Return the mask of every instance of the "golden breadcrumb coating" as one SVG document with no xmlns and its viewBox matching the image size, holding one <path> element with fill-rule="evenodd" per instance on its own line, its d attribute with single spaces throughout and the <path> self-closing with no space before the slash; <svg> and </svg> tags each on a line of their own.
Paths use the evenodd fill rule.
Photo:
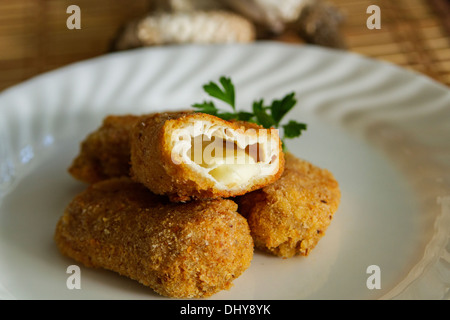
<svg viewBox="0 0 450 320">
<path fill-rule="evenodd" d="M 116 116 L 110 115 L 105 118 L 101 126 L 95 131 L 88 135 L 81 144 L 79 153 L 73 161 L 68 170 L 71 175 L 78 180 L 88 183 L 94 183 L 112 177 L 128 176 L 130 168 L 130 147 L 129 134 L 132 128 L 139 117 L 134 115 L 126 115 Z"/>
<path fill-rule="evenodd" d="M 239 211 L 248 221 L 256 248 L 266 251 L 281 257 L 287 258 L 296 255 L 308 255 L 325 233 L 340 202 L 340 191 L 338 183 L 329 171 L 319 168 L 304 160 L 297 158 L 290 153 L 285 153 L 285 169 L 281 178 L 272 184 L 261 189 L 240 197 L 236 200 L 239 205 Z"/>
<path fill-rule="evenodd" d="M 57 224 L 55 235 L 55 240 L 62 253 L 89 267 L 108 269 L 138 281 L 142 284 L 148 286 L 161 295 L 180 298 L 193 298 L 208 297 L 221 290 L 231 288 L 233 280 L 240 276 L 250 265 L 253 254 L 253 242 L 246 219 L 236 212 L 237 206 L 233 201 L 221 199 L 204 201 L 194 201 L 183 204 L 171 203 L 165 198 L 150 193 L 145 187 L 126 178 L 114 178 L 91 185 L 83 192 L 74 198 Z"/>
<path fill-rule="evenodd" d="M 214 116 L 202 113 L 182 114 L 177 115 L 157 114 L 141 118 L 135 126 L 131 135 L 131 178 L 143 184 L 153 192 L 157 194 L 166 195 L 174 202 L 188 201 L 194 199 L 204 199 L 223 198 L 241 195 L 260 188 L 277 180 L 282 174 L 284 167 L 284 157 L 281 142 L 276 129 L 265 129 L 252 123 L 226 121 Z M 196 165 L 193 160 L 184 162 L 180 160 L 185 155 L 176 154 L 175 157 L 173 151 L 178 150 L 173 135 L 179 130 L 193 133 L 197 124 L 203 124 L 198 127 L 207 132 L 221 132 L 225 140 L 213 140 L 221 143 L 230 137 L 227 130 L 232 129 L 237 140 L 244 137 L 252 140 L 254 145 L 258 145 L 259 154 L 265 153 L 265 163 L 263 163 L 262 157 L 253 159 L 257 165 L 263 164 L 270 174 L 258 174 L 250 175 L 242 182 L 237 183 L 232 187 L 222 187 L 221 183 L 211 178 L 201 165 Z M 240 173 L 247 174 L 256 168 L 251 165 L 246 166 Z M 221 177 L 229 178 L 232 174 L 223 173 Z M 263 141 L 262 137 L 266 138 L 266 145 L 254 141 Z M 197 137 L 202 136 L 199 132 Z M 272 152 L 270 156 L 266 155 Z"/>
</svg>

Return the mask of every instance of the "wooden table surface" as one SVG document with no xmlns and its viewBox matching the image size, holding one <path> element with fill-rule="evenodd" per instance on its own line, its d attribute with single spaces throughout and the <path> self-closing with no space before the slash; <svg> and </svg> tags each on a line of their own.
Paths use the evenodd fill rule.
<svg viewBox="0 0 450 320">
<path fill-rule="evenodd" d="M 60 0 L 0 0 L 0 91 L 41 73 L 78 61 L 102 55 L 109 52 L 111 43 L 121 26 L 132 19 L 140 16 L 149 10 L 150 4 L 148 0 L 119 1 L 107 0 L 80 0 L 76 1 Z M 450 0 L 328 0 L 342 12 L 344 20 L 340 30 L 347 45 L 346 50 L 389 62 L 418 71 L 450 87 Z M 75 4 L 82 8 L 82 30 L 69 30 L 66 26 L 67 15 L 66 10 L 70 4 Z M 367 29 L 366 22 L 369 16 L 366 9 L 374 3 L 381 8 L 381 29 Z M 304 40 L 291 34 L 283 34 L 273 40 L 302 44 Z"/>
</svg>

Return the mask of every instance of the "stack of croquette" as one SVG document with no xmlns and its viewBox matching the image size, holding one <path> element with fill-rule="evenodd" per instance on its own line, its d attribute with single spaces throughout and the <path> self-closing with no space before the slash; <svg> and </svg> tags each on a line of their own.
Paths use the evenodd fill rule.
<svg viewBox="0 0 450 320">
<path fill-rule="evenodd" d="M 69 173 L 75 178 L 88 184 L 86 190 L 75 196 L 56 225 L 55 240 L 62 253 L 89 267 L 108 269 L 138 281 L 164 297 L 195 298 L 207 297 L 232 286 L 232 281 L 249 268 L 256 248 L 286 259 L 295 255 L 308 255 L 323 235 L 339 205 L 340 195 L 338 183 L 329 171 L 317 167 L 282 150 L 277 130 L 265 129 L 252 123 L 227 121 L 211 115 L 188 111 L 133 115 L 111 115 L 106 117 L 99 128 L 87 136 L 69 169 Z M 226 144 L 231 141 L 234 149 L 234 160 L 242 154 L 244 162 L 234 166 L 225 166 L 223 154 L 208 162 L 202 156 L 198 162 L 191 155 L 197 133 L 210 139 L 200 144 L 202 152 L 212 143 Z M 189 132 L 188 137 L 173 137 L 179 129 Z M 266 145 L 250 129 L 255 129 L 265 137 Z M 257 144 L 256 155 L 248 149 Z"/>
</svg>

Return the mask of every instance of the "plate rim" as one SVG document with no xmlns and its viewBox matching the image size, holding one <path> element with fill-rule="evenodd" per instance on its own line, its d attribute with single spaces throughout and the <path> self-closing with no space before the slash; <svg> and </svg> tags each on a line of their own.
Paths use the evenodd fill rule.
<svg viewBox="0 0 450 320">
<path fill-rule="evenodd" d="M 177 50 L 188 47 L 208 51 L 213 46 L 207 45 L 176 45 L 156 48 L 141 48 L 130 51 L 112 53 L 72 63 L 63 67 L 40 74 L 11 87 L 5 89 L 0 92 L 0 103 L 5 95 L 9 95 L 40 82 L 44 79 L 66 73 L 71 70 L 84 66 L 94 65 L 100 61 L 116 57 L 128 57 L 134 54 L 144 54 L 148 52 L 171 50 Z M 289 50 L 312 50 L 315 52 L 322 52 L 336 54 L 342 56 L 352 56 L 361 61 L 377 65 L 383 65 L 391 69 L 404 74 L 409 77 L 414 77 L 427 84 L 445 92 L 450 93 L 449 88 L 431 78 L 416 71 L 400 67 L 389 62 L 377 60 L 356 53 L 330 49 L 312 45 L 304 45 L 300 46 L 296 45 L 268 41 L 255 44 L 238 45 L 234 47 L 242 48 L 253 47 L 270 47 L 289 48 Z M 418 279 L 415 274 L 416 271 L 412 270 L 410 274 L 410 280 L 406 281 L 406 279 L 397 287 L 380 298 L 382 299 L 391 299 L 396 298 L 409 288 L 414 281 Z M 435 233 L 431 242 L 441 240 L 447 230 L 439 227 L 442 222 L 446 223 L 450 221 L 449 218 L 450 214 L 443 210 L 441 215 L 437 217 Z M 435 263 L 429 262 L 428 268 L 432 268 L 434 270 L 428 269 L 428 273 L 442 269 L 442 265 L 435 261 Z M 3 289 L 0 281 L 0 297 L 2 297 L 2 291 L 8 292 L 5 287 Z M 441 250 L 445 251 L 449 241 L 443 244 Z M 0 106 L 0 113 L 7 112 L 5 107 Z M 441 252 L 440 257 L 446 252 Z M 444 202 L 448 200 L 444 199 L 440 200 Z M 444 284 L 448 288 L 450 284 Z M 221 46 L 214 46 L 215 49 Z M 2 199 L 3 195 L 0 199 L 0 205 Z"/>
</svg>

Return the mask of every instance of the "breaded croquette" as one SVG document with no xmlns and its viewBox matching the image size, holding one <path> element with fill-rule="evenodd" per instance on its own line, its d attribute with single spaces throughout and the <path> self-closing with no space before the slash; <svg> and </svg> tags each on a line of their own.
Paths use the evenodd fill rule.
<svg viewBox="0 0 450 320">
<path fill-rule="evenodd" d="M 95 131 L 88 135 L 81 145 L 80 152 L 74 160 L 68 170 L 71 175 L 78 180 L 89 183 L 94 183 L 108 178 L 124 176 L 128 176 L 130 169 L 130 147 L 129 134 L 132 127 L 139 118 L 139 116 L 131 115 L 126 115 L 116 116 L 110 115 L 105 118 L 101 126 Z"/>
<path fill-rule="evenodd" d="M 153 192 L 162 195 L 166 195 L 173 201 L 188 201 L 194 199 L 207 199 L 236 196 L 255 190 L 275 181 L 281 176 L 284 166 L 284 156 L 282 150 L 281 142 L 276 129 L 268 129 L 248 123 L 226 121 L 212 115 L 201 113 L 195 113 L 185 114 L 181 113 L 177 115 L 157 114 L 141 118 L 133 129 L 131 136 L 131 178 L 143 184 Z"/>
<path fill-rule="evenodd" d="M 57 224 L 55 235 L 55 240 L 62 253 L 89 267 L 108 269 L 138 281 L 163 296 L 183 298 L 208 297 L 221 290 L 231 288 L 233 280 L 240 276 L 249 266 L 253 255 L 253 242 L 246 219 L 237 213 L 237 204 L 230 200 L 220 199 L 204 201 L 194 201 L 182 204 L 168 202 L 167 198 L 152 194 L 145 187 L 126 178 L 114 178 L 91 185 L 83 192 L 74 198 Z"/>
<path fill-rule="evenodd" d="M 317 167 L 306 161 L 297 158 L 290 153 L 285 153 L 285 169 L 281 178 L 272 184 L 261 189 L 245 195 L 238 198 L 239 211 L 248 221 L 256 248 L 266 251 L 278 256 L 286 258 L 296 255 L 308 255 L 324 234 L 330 223 L 334 214 L 337 210 L 340 202 L 340 191 L 338 183 L 329 171 Z"/>
<path fill-rule="evenodd" d="M 130 176 L 130 152 L 131 154 L 130 136 L 132 129 L 141 117 L 145 117 L 153 115 L 157 113 L 148 113 L 150 114 L 136 115 L 129 114 L 125 115 L 110 115 L 104 118 L 100 127 L 91 133 L 82 141 L 79 154 L 76 156 L 68 170 L 71 175 L 78 180 L 91 184 L 103 180 L 116 177 Z M 173 111 L 175 112 L 158 113 L 167 117 L 176 116 L 193 112 L 191 111 Z"/>
</svg>

